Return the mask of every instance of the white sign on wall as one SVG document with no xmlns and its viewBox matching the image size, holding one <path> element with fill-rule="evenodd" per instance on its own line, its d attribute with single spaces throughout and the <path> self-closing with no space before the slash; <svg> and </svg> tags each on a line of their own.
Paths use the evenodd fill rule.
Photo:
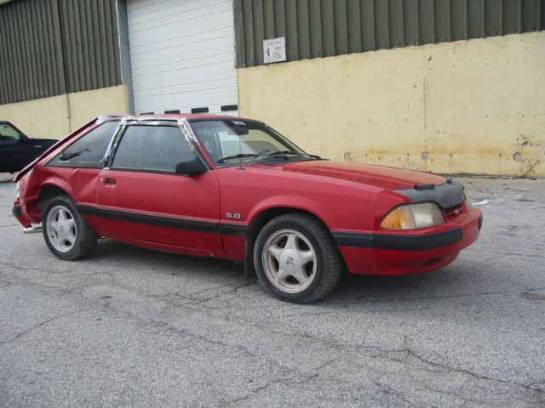
<svg viewBox="0 0 545 408">
<path fill-rule="evenodd" d="M 278 62 L 286 61 L 286 44 L 285 37 L 279 37 L 277 38 L 267 39 L 263 41 L 264 63 L 266 64 Z"/>
</svg>

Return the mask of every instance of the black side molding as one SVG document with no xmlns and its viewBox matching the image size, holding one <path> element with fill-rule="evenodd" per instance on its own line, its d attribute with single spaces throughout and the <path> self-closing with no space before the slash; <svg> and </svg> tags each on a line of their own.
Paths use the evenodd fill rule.
<svg viewBox="0 0 545 408">
<path fill-rule="evenodd" d="M 245 235 L 247 231 L 247 227 L 238 225 L 230 224 L 219 224 L 219 231 L 222 235 L 237 236 L 243 236 Z"/>
<path fill-rule="evenodd" d="M 454 229 L 445 232 L 421 236 L 410 235 L 372 234 L 340 233 L 333 233 L 333 236 L 338 246 L 400 250 L 424 250 L 433 249 L 457 243 L 463 239 L 463 233 L 461 229 Z"/>
<path fill-rule="evenodd" d="M 77 205 L 77 208 L 82 215 L 96 216 L 117 221 L 130 222 L 162 227 L 219 234 L 237 236 L 246 234 L 247 227 L 241 225 L 229 224 L 223 224 L 212 222 L 187 220 L 169 217 L 147 215 L 124 211 L 105 209 L 83 205 Z"/>
</svg>

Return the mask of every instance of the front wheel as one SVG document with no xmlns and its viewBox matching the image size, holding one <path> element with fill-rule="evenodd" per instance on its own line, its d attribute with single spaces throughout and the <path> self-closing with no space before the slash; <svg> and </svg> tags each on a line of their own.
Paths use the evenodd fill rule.
<svg viewBox="0 0 545 408">
<path fill-rule="evenodd" d="M 64 195 L 60 195 L 52 198 L 45 202 L 42 207 L 42 214 L 43 234 L 47 245 L 51 252 L 57 257 L 64 260 L 75 260 L 89 255 L 95 248 L 97 241 L 97 237 L 80 215 L 71 199 Z"/>
<path fill-rule="evenodd" d="M 254 263 L 259 281 L 266 291 L 280 299 L 297 303 L 311 303 L 328 295 L 336 286 L 342 273 L 344 266 L 337 248 L 327 229 L 317 220 L 310 216 L 302 214 L 289 214 L 275 218 L 265 225 L 258 235 L 254 248 Z"/>
</svg>

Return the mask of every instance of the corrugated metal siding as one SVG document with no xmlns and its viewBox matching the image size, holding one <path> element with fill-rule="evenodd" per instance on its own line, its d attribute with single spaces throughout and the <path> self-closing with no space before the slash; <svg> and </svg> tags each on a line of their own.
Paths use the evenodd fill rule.
<svg viewBox="0 0 545 408">
<path fill-rule="evenodd" d="M 9 103 L 116 85 L 121 83 L 117 23 L 116 0 L 18 0 L 0 7 L 0 104 Z"/>
<path fill-rule="evenodd" d="M 264 39 L 285 36 L 288 61 L 407 46 L 543 30 L 545 29 L 545 0 L 234 0 L 237 67 L 243 67 L 263 64 L 262 43 Z"/>
</svg>

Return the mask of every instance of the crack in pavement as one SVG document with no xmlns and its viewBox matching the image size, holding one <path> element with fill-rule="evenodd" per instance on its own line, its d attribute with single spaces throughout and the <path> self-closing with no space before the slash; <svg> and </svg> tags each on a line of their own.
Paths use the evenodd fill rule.
<svg viewBox="0 0 545 408">
<path fill-rule="evenodd" d="M 373 381 L 373 383 L 377 388 L 381 389 L 384 393 L 388 394 L 392 394 L 396 396 L 411 407 L 422 408 L 428 408 L 429 405 L 416 405 L 413 400 L 409 400 L 407 396 L 402 392 L 393 388 L 393 387 L 386 384 L 384 384 L 379 381 Z"/>
<path fill-rule="evenodd" d="M 325 367 L 340 358 L 339 357 L 335 357 L 324 362 L 312 369 L 312 373 L 302 377 L 298 372 L 296 375 L 286 378 L 274 379 L 261 386 L 257 387 L 244 396 L 233 399 L 222 404 L 219 406 L 225 407 L 229 407 L 234 405 L 240 402 L 249 400 L 254 397 L 261 392 L 277 384 L 284 384 L 288 385 L 294 383 L 301 385 L 306 383 L 316 378 L 320 375 L 319 371 Z M 301 378 L 300 381 L 295 381 L 297 378 Z"/>
<path fill-rule="evenodd" d="M 171 295 L 190 301 L 186 304 L 195 305 L 200 305 L 207 302 L 211 300 L 216 300 L 224 297 L 230 294 L 232 294 L 243 288 L 250 286 L 256 285 L 255 281 L 248 282 L 233 287 L 232 285 L 217 286 L 215 287 L 202 289 L 197 291 L 191 292 L 187 294 L 183 294 L 176 292 Z M 195 297 L 195 295 L 215 290 L 227 289 L 225 288 L 229 288 L 229 290 L 224 292 L 219 293 L 209 297 L 201 298 Z"/>
<path fill-rule="evenodd" d="M 354 351 L 366 357 L 373 358 L 382 358 L 393 362 L 400 363 L 417 368 L 410 362 L 409 357 L 419 361 L 424 364 L 440 369 L 438 370 L 431 370 L 423 368 L 425 371 L 442 372 L 448 375 L 454 372 L 476 379 L 484 381 L 500 383 L 512 387 L 517 387 L 521 388 L 526 392 L 530 392 L 531 396 L 535 401 L 528 401 L 523 399 L 517 398 L 528 403 L 541 403 L 545 401 L 545 390 L 533 388 L 536 383 L 525 384 L 514 382 L 477 373 L 467 369 L 451 366 L 425 358 L 412 349 L 406 346 L 408 341 L 407 336 L 403 335 L 403 340 L 402 345 L 398 348 L 388 349 L 384 349 L 374 345 L 348 344 L 335 341 L 292 330 L 285 332 L 264 327 L 252 322 L 245 322 L 256 328 L 275 334 L 292 337 L 295 336 L 321 343 L 339 352 Z M 391 354 L 405 354 L 408 356 L 403 360 L 392 357 Z"/>
<path fill-rule="evenodd" d="M 515 252 L 507 252 L 506 255 L 510 256 L 525 257 L 525 258 L 529 257 L 533 257 L 541 259 L 545 259 L 545 256 L 540 254 L 527 254 Z"/>
<path fill-rule="evenodd" d="M 12 343 L 16 341 L 22 337 L 38 329 L 47 325 L 52 322 L 56 321 L 74 314 L 78 313 L 80 311 L 75 311 L 53 317 L 28 328 L 17 334 L 8 340 L 0 341 L 0 345 L 4 345 Z"/>
<path fill-rule="evenodd" d="M 410 365 L 409 356 L 423 364 L 439 369 L 437 370 L 431 370 L 424 368 L 422 369 L 435 373 L 442 372 L 448 375 L 454 372 L 471 377 L 478 380 L 500 383 L 511 387 L 513 386 L 521 388 L 529 392 L 534 401 L 530 401 L 523 398 L 512 396 L 511 397 L 530 404 L 537 403 L 541 403 L 545 402 L 545 394 L 544 390 L 538 388 L 534 388 L 535 383 L 525 384 L 498 378 L 491 377 L 487 375 L 475 372 L 468 369 L 456 367 L 429 359 L 424 357 L 406 345 L 407 341 L 406 335 L 404 344 L 401 348 L 387 350 L 381 349 L 375 350 L 380 354 L 373 355 L 369 357 L 386 359 L 390 361 Z M 391 354 L 405 354 L 405 358 L 402 360 L 391 356 Z M 459 398 L 466 398 L 461 395 L 457 395 Z M 435 388 L 434 391 L 441 392 Z"/>
<path fill-rule="evenodd" d="M 426 300 L 457 298 L 476 297 L 481 296 L 502 295 L 519 293 L 521 291 L 535 291 L 544 290 L 545 287 L 539 287 L 535 288 L 526 288 L 515 290 L 488 291 L 454 294 L 432 295 L 408 298 L 376 298 L 366 299 L 361 297 L 349 302 L 343 302 L 335 303 L 331 302 L 331 304 L 335 304 L 344 308 L 355 305 L 360 305 L 382 303 L 390 303 L 394 301 L 399 302 L 410 302 Z M 322 314 L 332 313 L 336 313 L 334 312 L 325 312 Z M 317 312 L 316 316 L 323 313 Z M 290 317 L 296 315 L 284 315 Z"/>
</svg>

